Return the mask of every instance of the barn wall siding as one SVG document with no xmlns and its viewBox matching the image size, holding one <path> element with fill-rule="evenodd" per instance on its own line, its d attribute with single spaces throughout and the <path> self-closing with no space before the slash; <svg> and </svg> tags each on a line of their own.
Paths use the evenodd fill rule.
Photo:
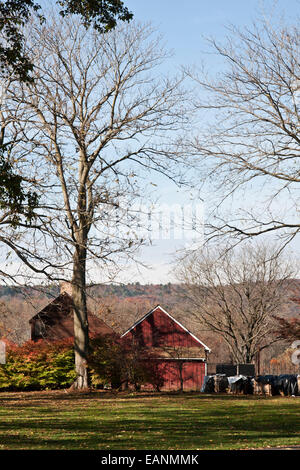
<svg viewBox="0 0 300 470">
<path fill-rule="evenodd" d="M 196 391 L 200 391 L 204 380 L 205 372 L 205 362 L 187 361 L 166 361 L 160 360 L 159 368 L 162 373 L 164 380 L 164 384 L 161 390 L 171 390 Z"/>
<path fill-rule="evenodd" d="M 140 323 L 134 328 L 127 333 L 133 336 L 139 340 L 141 346 L 148 347 L 171 347 L 198 348 L 201 355 L 200 357 L 205 357 L 204 351 L 204 347 L 199 344 L 190 334 L 160 310 L 155 310 L 152 314 L 145 318 L 145 320 Z"/>
<path fill-rule="evenodd" d="M 187 331 L 174 320 L 159 307 L 156 307 L 153 311 L 129 330 L 124 336 L 130 337 L 139 343 L 139 346 L 155 350 L 161 357 L 158 362 L 158 368 L 164 379 L 164 384 L 162 390 L 200 391 L 203 383 L 206 368 L 205 359 L 206 355 L 204 346 Z"/>
</svg>

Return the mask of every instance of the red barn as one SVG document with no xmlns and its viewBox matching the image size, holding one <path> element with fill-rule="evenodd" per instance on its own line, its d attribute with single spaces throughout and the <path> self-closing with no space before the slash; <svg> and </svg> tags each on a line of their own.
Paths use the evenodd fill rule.
<svg viewBox="0 0 300 470">
<path fill-rule="evenodd" d="M 50 341 L 65 340 L 63 339 L 75 337 L 74 335 L 73 301 L 71 295 L 71 286 L 67 283 L 63 283 L 61 286 L 61 294 L 51 302 L 37 314 L 31 318 L 29 322 L 31 327 L 31 340 L 36 341 L 43 339 Z M 89 333 L 90 337 L 110 335 L 114 334 L 113 330 L 102 320 L 90 312 L 88 312 Z"/>
<path fill-rule="evenodd" d="M 204 376 L 206 375 L 207 356 L 210 350 L 205 344 L 160 306 L 158 305 L 144 316 L 127 330 L 122 336 L 122 338 L 128 338 L 132 337 L 140 346 L 153 351 L 158 359 L 158 367 L 163 377 L 164 383 L 162 390 L 174 390 L 199 391 L 203 383 Z"/>
</svg>

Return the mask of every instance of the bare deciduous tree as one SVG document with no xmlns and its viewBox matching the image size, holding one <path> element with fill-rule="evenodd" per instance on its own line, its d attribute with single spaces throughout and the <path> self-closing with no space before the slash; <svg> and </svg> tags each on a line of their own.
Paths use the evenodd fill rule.
<svg viewBox="0 0 300 470">
<path fill-rule="evenodd" d="M 300 144 L 300 44 L 299 23 L 294 25 L 274 24 L 267 20 L 262 20 L 251 28 L 240 30 L 234 27 L 230 28 L 228 42 L 222 45 L 213 40 L 209 41 L 213 51 L 222 61 L 223 69 L 217 78 L 205 77 L 204 73 L 195 78 L 201 87 L 203 99 L 199 99 L 199 107 L 205 114 L 202 132 L 192 144 L 201 164 L 202 175 L 206 174 L 211 197 L 217 191 L 219 196 L 218 201 L 214 200 L 213 215 L 208 224 L 208 232 L 210 236 L 228 235 L 233 238 L 243 239 L 257 235 L 274 232 L 287 243 L 300 231 L 299 216 L 299 197 L 297 189 L 300 183 L 299 168 Z M 233 196 L 233 205 L 229 207 L 225 203 L 232 200 Z"/>
<path fill-rule="evenodd" d="M 184 284 L 186 297 L 190 302 L 190 309 L 203 325 L 207 329 L 222 337 L 228 346 L 232 360 L 238 363 L 251 363 L 257 353 L 270 346 L 279 337 L 274 333 L 278 325 L 273 316 L 279 312 L 287 299 L 292 276 L 295 274 L 291 263 L 281 255 L 274 256 L 272 250 L 262 245 L 254 246 L 248 243 L 243 248 L 227 250 L 207 248 L 186 256 L 178 262 L 178 277 Z"/>
<path fill-rule="evenodd" d="M 35 74 L 33 83 L 15 83 L 8 91 L 6 106 L 13 117 L 13 126 L 20 139 L 19 145 L 14 147 L 13 161 L 25 177 L 29 175 L 40 198 L 34 226 L 29 227 L 21 223 L 13 234 L 3 225 L 0 240 L 18 256 L 33 274 L 45 275 L 52 279 L 71 279 L 73 288 L 76 369 L 78 374 L 77 388 L 87 387 L 86 359 L 88 350 L 88 329 L 86 299 L 87 269 L 92 267 L 88 260 L 100 260 L 99 270 L 111 260 L 119 265 L 123 252 L 131 256 L 142 241 L 134 233 L 135 214 L 133 204 L 141 193 L 146 194 L 149 175 L 158 172 L 174 179 L 178 176 L 185 154 L 172 141 L 172 135 L 189 123 L 190 106 L 187 95 L 181 88 L 182 78 L 169 79 L 161 76 L 155 76 L 154 69 L 166 56 L 158 39 L 154 39 L 150 25 L 124 25 L 111 32 L 102 35 L 91 29 L 87 30 L 76 19 L 63 20 L 55 16 L 45 24 L 31 24 L 27 47 L 35 64 Z"/>
</svg>

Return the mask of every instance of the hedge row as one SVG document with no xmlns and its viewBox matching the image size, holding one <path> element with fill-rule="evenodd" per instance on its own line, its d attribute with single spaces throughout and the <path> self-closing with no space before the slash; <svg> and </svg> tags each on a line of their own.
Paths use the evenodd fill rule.
<svg viewBox="0 0 300 470">
<path fill-rule="evenodd" d="M 72 347 L 70 341 L 57 342 L 51 344 L 41 341 L 36 343 L 29 341 L 22 347 L 7 345 L 6 363 L 0 366 L 0 390 L 36 390 L 65 388 L 70 386 L 74 381 L 76 376 L 74 368 L 74 352 Z"/>
<path fill-rule="evenodd" d="M 6 364 L 0 365 L 0 391 L 14 391 L 37 390 L 69 388 L 75 380 L 73 340 L 49 343 L 45 341 L 29 342 L 22 346 L 7 345 Z M 115 336 L 96 338 L 91 341 L 91 350 L 89 358 L 89 367 L 91 386 L 96 387 L 102 387 L 108 385 L 114 388 L 130 385 L 138 389 L 144 384 L 150 384 L 159 391 L 163 381 L 156 365 L 155 357 L 150 353 L 132 343 L 122 341 Z"/>
</svg>

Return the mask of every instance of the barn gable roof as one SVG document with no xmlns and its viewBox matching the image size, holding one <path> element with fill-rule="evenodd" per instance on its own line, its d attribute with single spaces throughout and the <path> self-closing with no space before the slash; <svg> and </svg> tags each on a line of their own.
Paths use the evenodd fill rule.
<svg viewBox="0 0 300 470">
<path fill-rule="evenodd" d="M 159 310 L 167 316 L 174 322 L 179 326 L 186 332 L 203 347 L 207 352 L 211 352 L 211 349 L 207 346 L 196 336 L 170 314 L 162 307 L 158 305 L 152 309 L 136 322 L 127 330 L 121 335 L 121 338 L 125 336 L 131 331 L 134 329 L 147 318 L 152 315 L 155 311 Z"/>
<path fill-rule="evenodd" d="M 67 292 L 63 292 L 39 312 L 32 317 L 29 322 L 32 326 L 38 320 L 42 321 L 46 328 L 46 333 L 45 337 L 49 339 L 62 339 L 74 336 L 73 305 L 73 301 L 71 296 Z M 88 311 L 89 332 L 92 336 L 114 334 L 114 331 L 100 318 Z"/>
</svg>

